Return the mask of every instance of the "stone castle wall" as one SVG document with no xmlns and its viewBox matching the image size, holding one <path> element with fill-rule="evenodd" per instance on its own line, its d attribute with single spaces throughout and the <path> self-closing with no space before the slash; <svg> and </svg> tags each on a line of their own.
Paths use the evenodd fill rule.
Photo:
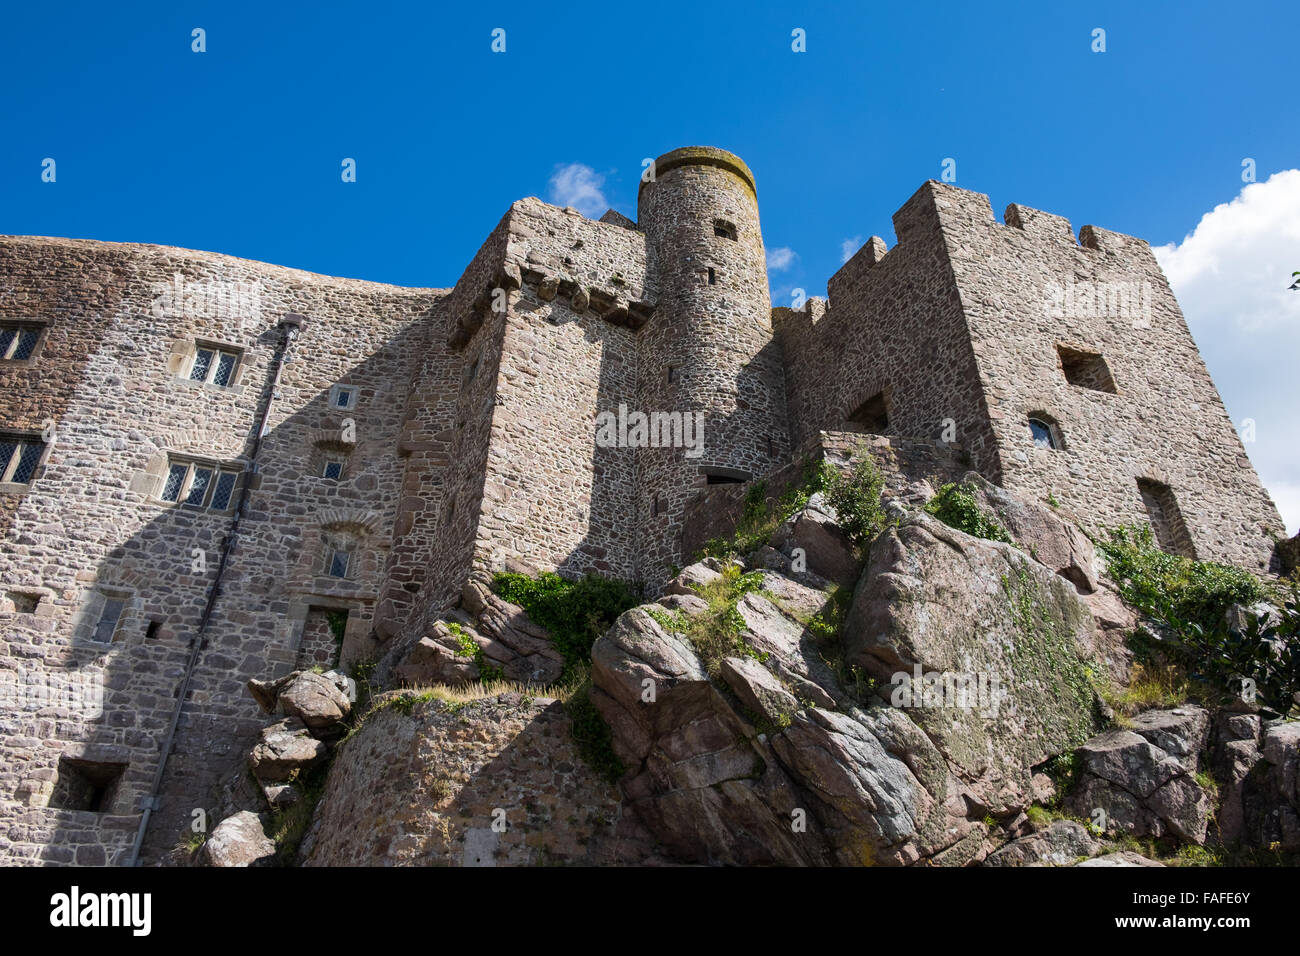
<svg viewBox="0 0 1300 956">
<path fill-rule="evenodd" d="M 411 355 L 403 339 L 437 294 L 330 278 L 206 253 L 66 240 L 5 238 L 0 243 L 0 316 L 49 321 L 45 344 L 35 364 L 1 368 L 0 419 L 6 428 L 37 428 L 44 417 L 58 421 L 42 472 L 28 488 L 4 490 L 10 526 L 0 558 L 0 588 L 7 592 L 0 659 L 8 693 L 0 738 L 0 821 L 11 861 L 122 863 L 135 838 L 141 801 L 148 796 L 233 515 L 163 502 L 157 498 L 170 454 L 239 468 L 250 487 L 249 507 L 198 655 L 145 858 L 174 844 L 229 760 L 239 758 L 259 724 L 243 686 L 248 678 L 294 667 L 309 606 L 349 609 L 349 634 L 366 633 L 384 561 L 400 473 L 395 448 Z M 64 760 L 126 766 L 99 812 L 49 808 Z M 310 314 L 272 409 L 258 477 L 247 467 L 285 312 Z M 337 483 L 319 478 L 320 443 L 335 448 L 339 423 L 327 407 L 332 385 L 357 386 L 356 440 Z M 241 351 L 234 387 L 197 384 L 181 377 L 195 338 Z M 60 681 L 104 686 L 103 703 L 41 700 L 40 685 Z M 357 560 L 346 581 L 324 576 L 324 550 L 331 538 L 352 543 Z M 112 640 L 95 641 L 93 630 L 107 597 L 126 601 Z M 38 596 L 34 612 L 18 611 L 12 594 Z"/>
<path fill-rule="evenodd" d="M 953 436 L 970 453 L 972 465 L 996 483 L 1045 499 L 1050 495 L 1088 520 L 1092 531 L 1152 520 L 1137 481 L 1167 486 L 1186 530 L 1170 533 L 1188 555 L 1267 570 L 1284 524 L 1252 468 L 1149 246 L 1141 240 L 1088 226 L 1077 243 L 1067 220 L 1013 203 L 1000 224 L 984 195 L 930 181 L 895 215 L 898 246 L 888 251 L 875 237 L 829 282 L 830 306 L 811 299 L 804 311 L 774 310 L 786 362 L 793 431 L 801 439 L 813 430 L 839 428 L 864 400 L 883 392 L 891 435 L 944 438 Z M 1029 425 L 1031 416 L 1050 425 L 1058 448 L 1036 447 Z"/>
<path fill-rule="evenodd" d="M 802 311 L 770 308 L 753 175 L 736 156 L 693 147 L 661 156 L 634 223 L 612 212 L 597 222 L 530 198 L 513 204 L 451 290 L 411 289 L 333 278 L 196 251 L 56 239 L 0 238 L 0 318 L 44 323 L 41 347 L 29 361 L 0 361 L 0 430 L 36 435 L 52 424 L 54 440 L 30 486 L 0 486 L 0 672 L 7 703 L 0 717 L 0 824 L 6 861 L 113 864 L 127 859 L 179 700 L 184 705 L 143 855 L 153 861 L 174 844 L 263 724 L 243 685 L 302 666 L 380 657 L 395 637 L 416 638 L 457 599 L 468 575 L 516 563 L 572 575 L 594 572 L 641 582 L 653 594 L 703 534 L 739 507 L 744 486 L 709 484 L 792 474 L 793 449 L 855 441 L 884 410 L 872 447 L 896 473 L 947 476 L 969 463 L 990 478 L 1109 524 L 1147 519 L 1151 500 L 1187 526 L 1176 547 L 1258 568 L 1264 565 L 1278 514 L 1256 478 L 1146 243 L 1088 227 L 1079 246 L 1064 220 L 1015 205 L 999 225 L 982 195 L 928 182 L 895 214 L 896 247 L 873 238 Z M 632 447 L 598 441 L 599 415 L 701 412 L 703 447 Z M 218 462 L 242 473 L 231 506 L 218 512 L 159 500 L 170 460 Z M 58 809 L 71 768 L 125 766 L 99 810 Z M 1150 287 L 1148 316 L 1083 310 L 1060 288 Z M 191 383 L 186 374 L 198 343 L 215 343 L 241 355 L 233 388 Z M 275 392 L 256 473 L 249 466 L 289 312 L 307 317 Z M 40 697 L 38 687 L 79 682 L 105 688 L 102 711 Z M 112 640 L 93 641 L 94 625 L 111 599 L 126 605 Z M 1035 449 L 1027 416 L 1050 418 L 1062 447 Z M 215 599 L 212 592 L 243 489 L 248 499 Z M 353 555 L 346 578 L 327 573 L 335 548 Z M 341 648 L 327 622 L 341 611 L 348 615 Z M 339 387 L 356 389 L 346 410 L 336 403 Z M 322 476 L 326 461 L 341 463 L 339 479 Z"/>
</svg>

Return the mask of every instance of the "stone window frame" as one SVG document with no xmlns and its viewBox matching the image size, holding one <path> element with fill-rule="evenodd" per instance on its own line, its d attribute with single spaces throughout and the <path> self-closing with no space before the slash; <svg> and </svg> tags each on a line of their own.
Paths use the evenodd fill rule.
<svg viewBox="0 0 1300 956">
<path fill-rule="evenodd" d="M 73 643 L 104 649 L 119 647 L 125 644 L 133 632 L 136 624 L 141 620 L 142 601 L 133 589 L 110 584 L 92 586 L 83 593 L 81 608 L 73 627 Z M 105 641 L 97 639 L 104 613 L 109 601 L 120 601 L 123 605 L 118 615 L 109 640 Z"/>
<path fill-rule="evenodd" d="M 715 218 L 712 223 L 714 237 L 723 238 L 734 242 L 738 241 L 738 231 L 736 225 L 730 221 L 719 218 Z"/>
<path fill-rule="evenodd" d="M 328 550 L 324 576 L 338 580 L 352 580 L 350 574 L 355 571 L 355 548 L 332 544 Z M 343 562 L 342 573 L 336 573 L 335 569 L 341 556 Z"/>
<path fill-rule="evenodd" d="M 218 514 L 232 514 L 238 504 L 240 490 L 247 473 L 238 463 L 223 462 L 201 456 L 168 453 L 161 477 L 152 498 L 156 504 L 169 508 L 181 507 Z M 196 503 L 188 500 L 193 484 L 195 472 L 200 469 L 212 470 L 201 502 Z M 163 498 L 173 467 L 184 467 L 186 470 L 175 500 Z M 213 507 L 213 502 L 222 477 L 233 474 L 233 480 L 230 484 L 226 506 L 222 508 Z"/>
<path fill-rule="evenodd" d="M 341 411 L 352 412 L 356 410 L 360 399 L 360 389 L 359 385 L 337 383 L 331 386 L 328 401 L 331 411 Z M 344 395 L 348 396 L 348 403 L 340 405 L 339 399 Z"/>
<path fill-rule="evenodd" d="M 0 441 L 5 440 L 12 441 L 16 446 L 5 462 L 0 462 L 0 493 L 26 493 L 44 474 L 45 466 L 52 444 L 46 441 L 41 433 L 30 429 L 6 429 L 0 432 Z M 12 480 L 21 462 L 23 446 L 39 446 L 35 463 L 27 480 L 21 482 Z"/>
<path fill-rule="evenodd" d="M 320 477 L 324 480 L 337 482 L 344 480 L 347 458 L 344 454 L 337 452 L 327 452 L 323 459 Z M 331 474 L 331 470 L 336 470 L 336 474 Z"/>
<path fill-rule="evenodd" d="M 238 394 L 244 390 L 243 381 L 246 369 L 248 352 L 245 348 L 227 341 L 200 337 L 179 340 L 174 346 L 169 366 L 175 375 L 174 381 L 187 387 L 204 389 L 225 394 Z M 200 349 L 233 355 L 235 362 L 229 382 L 224 386 L 211 381 L 220 362 L 213 362 L 205 379 L 201 381 L 191 378 Z"/>
<path fill-rule="evenodd" d="M 16 329 L 18 332 L 0 355 L 0 367 L 27 367 L 35 364 L 43 351 L 51 323 L 49 319 L 38 317 L 0 318 L 0 329 Z M 24 358 L 12 358 L 21 342 L 21 332 L 35 330 L 36 339 L 29 354 Z"/>
</svg>

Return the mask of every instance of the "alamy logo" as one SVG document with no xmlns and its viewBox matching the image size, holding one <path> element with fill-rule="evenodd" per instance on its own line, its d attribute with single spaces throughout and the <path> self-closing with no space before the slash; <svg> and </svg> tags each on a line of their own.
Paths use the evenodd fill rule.
<svg viewBox="0 0 1300 956">
<path fill-rule="evenodd" d="M 629 411 L 625 403 L 619 403 L 617 414 L 611 411 L 600 412 L 596 417 L 596 445 L 602 448 L 622 447 L 641 448 L 681 447 L 686 449 L 685 456 L 692 459 L 700 457 L 704 449 L 704 412 L 651 412 Z"/>
<path fill-rule="evenodd" d="M 1129 320 L 1139 327 L 1149 327 L 1151 316 L 1152 289 L 1150 281 L 1109 282 L 1085 280 L 1081 281 L 1071 280 L 1063 283 L 1049 282 L 1044 289 L 1044 300 L 1047 316 L 1053 318 L 1078 318 L 1111 317 Z"/>
<path fill-rule="evenodd" d="M 78 886 L 73 885 L 68 893 L 56 893 L 51 898 L 50 924 L 55 927 L 131 927 L 135 936 L 149 936 L 151 929 L 151 893 L 81 893 Z"/>
<path fill-rule="evenodd" d="M 262 309 L 262 290 L 259 282 L 216 280 L 187 280 L 177 272 L 169 283 L 160 281 L 150 283 L 154 294 L 151 304 L 151 314 L 158 318 L 177 316 L 226 320 L 260 321 Z"/>
<path fill-rule="evenodd" d="M 923 672 L 921 665 L 916 663 L 912 674 L 902 671 L 893 674 L 891 678 L 892 691 L 891 705 L 897 708 L 950 708 L 968 710 L 979 708 L 982 718 L 996 717 L 1003 701 L 1008 697 L 997 676 L 984 673 L 950 672 Z"/>
</svg>

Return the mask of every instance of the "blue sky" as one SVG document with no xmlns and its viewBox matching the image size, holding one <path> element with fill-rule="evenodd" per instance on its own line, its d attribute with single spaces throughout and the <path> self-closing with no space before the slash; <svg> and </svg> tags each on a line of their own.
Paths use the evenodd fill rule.
<svg viewBox="0 0 1300 956">
<path fill-rule="evenodd" d="M 843 243 L 878 233 L 894 244 L 890 216 L 948 157 L 956 160 L 957 184 L 990 194 L 995 211 L 1014 201 L 1166 244 L 1181 243 L 1211 210 L 1242 193 L 1242 159 L 1254 159 L 1258 181 L 1300 164 L 1294 5 L 1281 3 L 899 4 L 462 4 L 315 3 L 287 12 L 275 3 L 10 4 L 0 42 L 0 232 L 167 244 L 217 251 L 326 273 L 415 286 L 450 286 L 512 200 L 527 195 L 611 205 L 633 215 L 641 160 L 685 144 L 713 144 L 736 151 L 756 173 L 766 243 L 786 264 L 771 275 L 778 299 L 795 285 L 818 295 L 841 261 Z M 1235 419 L 1267 406 L 1295 408 L 1295 395 L 1237 391 L 1259 375 L 1206 353 Z M 1300 520 L 1300 466 L 1275 434 L 1297 501 L 1292 527 Z M 340 181 L 345 156 L 357 161 L 357 183 Z M 194 27 L 206 30 L 207 53 L 190 51 Z M 491 30 L 506 30 L 506 53 L 491 52 Z M 790 50 L 794 28 L 806 30 L 807 53 Z M 41 161 L 57 162 L 57 182 L 41 182 Z M 1106 53 L 1092 52 L 1094 28 L 1106 30 Z M 1199 341 L 1206 323 L 1183 301 Z"/>
</svg>

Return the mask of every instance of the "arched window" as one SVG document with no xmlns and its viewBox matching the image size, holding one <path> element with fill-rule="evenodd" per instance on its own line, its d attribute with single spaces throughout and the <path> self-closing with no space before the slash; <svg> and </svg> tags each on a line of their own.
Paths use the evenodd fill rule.
<svg viewBox="0 0 1300 956">
<path fill-rule="evenodd" d="M 1059 430 L 1055 423 L 1041 415 L 1028 417 L 1028 422 L 1034 445 L 1037 447 L 1055 450 L 1062 447 Z"/>
<path fill-rule="evenodd" d="M 714 219 L 714 236 L 724 238 L 734 241 L 737 240 L 738 235 L 736 227 L 733 223 L 722 219 Z"/>
</svg>

